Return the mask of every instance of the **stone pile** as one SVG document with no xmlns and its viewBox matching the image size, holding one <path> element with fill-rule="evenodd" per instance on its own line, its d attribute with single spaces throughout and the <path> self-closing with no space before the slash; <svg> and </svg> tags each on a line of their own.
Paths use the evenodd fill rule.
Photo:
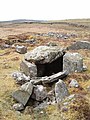
<svg viewBox="0 0 90 120">
<path fill-rule="evenodd" d="M 67 87 L 63 80 L 67 75 L 73 72 L 82 72 L 83 70 L 83 59 L 79 53 L 65 53 L 65 49 L 61 48 L 60 48 L 57 46 L 40 46 L 25 54 L 24 60 L 21 62 L 20 67 L 21 72 L 14 72 L 12 75 L 12 76 L 16 81 L 16 82 L 20 84 L 20 81 L 22 86 L 12 94 L 13 98 L 19 103 L 17 104 L 16 104 L 12 107 L 16 110 L 22 110 L 28 105 L 32 106 L 35 109 L 37 109 L 45 107 L 50 104 L 54 104 L 57 103 L 62 102 L 62 100 L 69 96 L 68 88 Z M 76 80 L 72 80 L 69 86 L 72 87 L 79 87 L 79 85 L 77 81 Z M 49 90 L 48 91 L 47 85 L 50 86 L 54 85 L 54 87 Z"/>
<path fill-rule="evenodd" d="M 45 85 L 33 85 L 31 81 L 26 83 L 21 86 L 19 90 L 17 90 L 14 92 L 13 92 L 12 96 L 18 103 L 19 104 L 14 104 L 13 107 L 15 110 L 20 110 L 24 109 L 26 105 L 28 105 L 31 101 L 31 105 L 33 108 L 38 107 L 39 109 L 39 106 L 43 107 L 43 104 L 47 104 L 44 107 L 50 104 L 54 104 L 53 103 L 55 104 L 57 101 L 57 103 L 62 101 L 63 99 L 69 95 L 69 93 L 65 83 L 61 80 L 60 80 L 55 84 L 55 88 L 52 89 L 54 89 L 52 92 L 52 90 L 48 92 L 47 88 L 45 87 L 43 86 Z M 38 105 L 34 105 L 37 103 L 38 103 Z M 36 103 L 33 104 L 33 102 L 34 102 Z"/>
<path fill-rule="evenodd" d="M 36 34 L 39 36 L 52 37 L 60 39 L 67 39 L 72 38 L 76 38 L 78 36 L 74 33 L 69 34 L 61 33 L 56 32 L 58 33 L 53 32 L 49 32 L 47 33 L 42 33 Z"/>
</svg>

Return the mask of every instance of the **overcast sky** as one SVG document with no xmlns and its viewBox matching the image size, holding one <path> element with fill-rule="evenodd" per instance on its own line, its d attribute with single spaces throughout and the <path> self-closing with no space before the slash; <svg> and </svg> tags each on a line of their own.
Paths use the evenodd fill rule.
<svg viewBox="0 0 90 120">
<path fill-rule="evenodd" d="M 66 19 L 83 18 L 90 18 L 90 0 L 0 0 L 0 21 L 5 20 L 22 19 L 26 19 L 43 20 L 55 20 Z"/>
</svg>

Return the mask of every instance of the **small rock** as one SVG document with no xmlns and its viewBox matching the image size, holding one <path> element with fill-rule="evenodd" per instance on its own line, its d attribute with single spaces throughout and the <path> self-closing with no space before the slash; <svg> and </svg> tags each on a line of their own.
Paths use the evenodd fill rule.
<svg viewBox="0 0 90 120">
<path fill-rule="evenodd" d="M 36 41 L 33 37 L 33 39 L 27 40 L 25 40 L 25 42 L 31 44 L 35 44 Z"/>
<path fill-rule="evenodd" d="M 21 72 L 17 72 L 19 71 L 12 73 L 12 77 L 16 80 L 16 83 L 21 84 L 25 83 L 26 82 L 30 81 L 30 77 L 28 76 L 27 76 Z"/>
<path fill-rule="evenodd" d="M 69 109 L 65 106 L 61 107 L 61 109 L 62 112 L 67 112 L 68 110 Z"/>
<path fill-rule="evenodd" d="M 87 66 L 85 65 L 83 65 L 83 71 L 86 71 L 87 70 Z"/>
<path fill-rule="evenodd" d="M 77 87 L 79 87 L 79 83 L 74 79 L 72 79 L 69 85 L 71 87 L 79 88 Z"/>
<path fill-rule="evenodd" d="M 47 92 L 46 87 L 44 87 L 41 85 L 37 85 L 36 87 L 35 85 L 31 98 L 33 98 L 35 100 L 39 101 L 43 101 L 47 96 Z"/>
<path fill-rule="evenodd" d="M 10 46 L 12 45 L 4 44 L 0 46 L 0 47 L 2 50 L 5 49 L 12 47 Z"/>
<path fill-rule="evenodd" d="M 43 114 L 45 112 L 41 111 L 40 113 Z"/>
<path fill-rule="evenodd" d="M 24 108 L 23 104 L 19 103 L 17 103 L 13 105 L 13 110 L 14 108 L 17 112 L 18 111 L 24 110 Z"/>
<path fill-rule="evenodd" d="M 87 88 L 87 91 L 90 91 L 90 86 L 87 86 L 86 90 Z"/>
<path fill-rule="evenodd" d="M 50 42 L 46 44 L 48 45 L 46 46 L 57 46 L 57 44 L 52 42 Z"/>
<path fill-rule="evenodd" d="M 73 50 L 85 49 L 89 49 L 90 51 L 90 42 L 88 41 L 77 41 L 77 42 L 68 47 L 68 49 Z"/>
<path fill-rule="evenodd" d="M 61 80 L 59 80 L 55 85 L 55 94 L 57 103 L 61 101 L 67 96 L 69 95 L 69 93 L 65 83 Z"/>
<path fill-rule="evenodd" d="M 67 103 L 71 101 L 75 98 L 75 94 L 73 94 L 69 95 L 69 96 L 65 98 L 65 101 L 67 101 Z"/>
<path fill-rule="evenodd" d="M 16 48 L 16 52 L 20 53 L 21 54 L 25 54 L 27 51 L 27 47 L 23 46 L 18 46 L 17 44 Z"/>
</svg>

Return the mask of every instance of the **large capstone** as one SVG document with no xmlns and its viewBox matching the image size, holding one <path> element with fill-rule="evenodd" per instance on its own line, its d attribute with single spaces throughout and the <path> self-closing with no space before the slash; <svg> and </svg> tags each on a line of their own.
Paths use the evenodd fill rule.
<svg viewBox="0 0 90 120">
<path fill-rule="evenodd" d="M 65 70 L 69 73 L 76 72 L 82 72 L 83 70 L 83 60 L 82 56 L 78 53 L 66 53 L 63 58 L 63 70 Z"/>
<path fill-rule="evenodd" d="M 58 58 L 62 56 L 64 51 L 64 49 L 62 48 L 60 48 L 56 46 L 57 47 L 47 46 L 40 46 L 36 48 L 30 52 L 26 53 L 25 56 L 25 60 L 30 61 L 28 62 L 33 62 L 37 64 L 40 64 L 51 63 L 57 59 Z"/>
<path fill-rule="evenodd" d="M 30 63 L 34 63 L 37 67 L 37 75 L 38 77 L 42 76 L 40 77 L 44 76 L 48 76 L 58 72 L 62 71 L 63 67 L 63 56 L 65 52 L 65 51 L 64 49 L 57 46 L 40 46 L 31 51 L 25 54 L 25 60 L 29 62 Z"/>
</svg>

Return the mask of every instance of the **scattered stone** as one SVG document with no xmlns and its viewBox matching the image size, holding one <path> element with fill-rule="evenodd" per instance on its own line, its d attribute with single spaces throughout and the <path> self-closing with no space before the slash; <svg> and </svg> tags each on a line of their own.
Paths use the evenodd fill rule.
<svg viewBox="0 0 90 120">
<path fill-rule="evenodd" d="M 18 102 L 24 105 L 24 107 L 27 103 L 30 97 L 30 94 L 28 92 L 20 90 L 16 90 L 18 91 L 15 91 L 12 95 L 13 98 Z"/>
<path fill-rule="evenodd" d="M 21 84 L 25 83 L 29 81 L 30 81 L 30 77 L 28 76 L 27 76 L 21 72 L 15 71 L 17 72 L 12 73 L 12 77 L 16 80 L 16 83 Z"/>
<path fill-rule="evenodd" d="M 25 42 L 31 44 L 35 44 L 36 40 L 33 38 L 29 40 L 25 40 Z"/>
<path fill-rule="evenodd" d="M 79 87 L 79 83 L 74 79 L 72 79 L 69 85 L 71 87 L 79 88 L 77 87 Z"/>
<path fill-rule="evenodd" d="M 90 86 L 87 86 L 86 90 L 87 88 L 87 92 L 88 90 L 90 93 Z"/>
<path fill-rule="evenodd" d="M 44 87 L 41 85 L 37 85 L 36 87 L 35 85 L 31 98 L 33 98 L 35 100 L 39 101 L 43 101 L 47 96 L 47 92 L 46 87 Z"/>
<path fill-rule="evenodd" d="M 18 111 L 24 110 L 24 108 L 23 104 L 19 103 L 17 103 L 13 105 L 13 110 L 14 108 L 17 112 Z"/>
<path fill-rule="evenodd" d="M 67 100 L 68 104 L 69 102 L 74 100 L 75 96 L 75 94 L 73 94 L 69 95 L 69 96 L 65 98 L 65 103 Z"/>
<path fill-rule="evenodd" d="M 61 108 L 62 113 L 63 112 L 67 112 L 68 111 L 68 107 L 64 106 L 62 107 Z"/>
<path fill-rule="evenodd" d="M 23 46 L 21 46 L 17 45 L 16 48 L 16 52 L 20 53 L 21 54 L 25 54 L 27 51 L 27 47 Z"/>
<path fill-rule="evenodd" d="M 33 89 L 33 84 L 30 82 L 26 82 L 28 83 L 23 84 L 20 89 L 20 90 L 25 91 L 29 93 L 31 96 Z"/>
<path fill-rule="evenodd" d="M 37 75 L 37 69 L 36 65 L 25 60 L 23 60 L 20 65 L 20 70 L 28 76 L 32 77 L 36 77 Z"/>
<path fill-rule="evenodd" d="M 48 44 L 47 42 L 47 46 L 57 46 L 57 44 L 53 42 L 49 42 Z"/>
<path fill-rule="evenodd" d="M 67 73 L 78 72 L 82 72 L 83 70 L 83 60 L 82 56 L 78 53 L 66 53 L 63 58 L 63 70 L 67 70 Z"/>
<path fill-rule="evenodd" d="M 85 65 L 83 65 L 83 71 L 87 71 L 87 66 Z"/>
<path fill-rule="evenodd" d="M 63 56 L 63 55 L 65 51 L 63 48 L 60 48 L 56 46 L 57 47 L 53 46 L 55 47 L 49 46 L 40 46 L 36 48 L 30 52 L 26 53 L 25 56 L 25 60 L 29 61 L 30 62 L 34 62 L 36 64 L 41 64 L 50 63 L 54 61 L 58 58 L 62 56 Z"/>
<path fill-rule="evenodd" d="M 59 80 L 55 85 L 55 94 L 57 103 L 62 101 L 65 97 L 69 95 L 69 93 L 65 83 L 61 80 Z"/>
<path fill-rule="evenodd" d="M 4 44 L 0 46 L 0 47 L 2 50 L 5 49 L 12 47 L 10 46 L 12 45 Z"/>
<path fill-rule="evenodd" d="M 74 50 L 85 49 L 89 49 L 90 51 L 90 42 L 88 41 L 78 41 L 67 48 L 70 50 Z"/>
</svg>

